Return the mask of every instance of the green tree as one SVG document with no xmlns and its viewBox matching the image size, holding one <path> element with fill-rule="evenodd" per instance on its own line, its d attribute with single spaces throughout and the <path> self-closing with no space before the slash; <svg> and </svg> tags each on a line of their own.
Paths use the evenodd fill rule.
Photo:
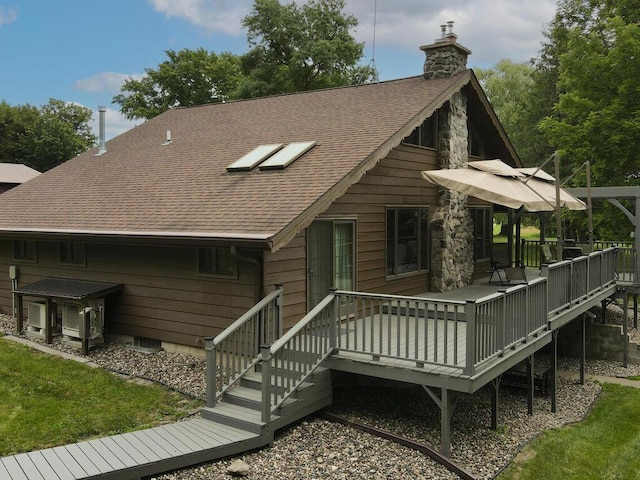
<svg viewBox="0 0 640 480">
<path fill-rule="evenodd" d="M 234 97 L 241 75 L 239 57 L 227 52 L 219 55 L 201 48 L 196 50 L 184 49 L 178 52 L 171 50 L 165 52 L 168 58 L 155 69 L 145 69 L 145 76 L 140 80 L 129 78 L 121 88 L 121 92 L 112 101 L 121 105 L 121 113 L 128 119 L 151 118 L 173 107 L 222 102 Z"/>
<path fill-rule="evenodd" d="M 92 147 L 96 140 L 88 124 L 92 114 L 91 110 L 76 104 L 68 103 L 55 99 L 51 99 L 48 103 L 40 108 L 28 105 L 11 106 L 4 101 L 0 103 L 0 158 L 3 162 L 22 163 L 42 172 L 47 170 Z"/>
<path fill-rule="evenodd" d="M 243 70 L 246 76 L 239 92 L 240 97 L 252 97 L 346 85 L 369 81 L 373 78 L 374 71 L 369 67 L 357 65 L 363 55 L 363 44 L 356 42 L 350 32 L 358 23 L 354 16 L 343 14 L 345 0 L 312 0 L 300 6 L 294 3 L 283 5 L 277 0 L 256 0 L 251 13 L 244 18 L 243 24 L 248 30 L 248 39 L 251 50 L 242 57 Z"/>
<path fill-rule="evenodd" d="M 540 164 L 540 160 L 537 156 L 535 146 L 538 139 L 535 127 L 530 124 L 527 114 L 530 107 L 531 97 L 530 93 L 533 85 L 533 73 L 534 69 L 531 63 L 514 63 L 506 58 L 498 62 L 495 66 L 488 69 L 478 69 L 474 70 L 488 97 L 500 121 L 525 165 L 535 166 Z"/>
<path fill-rule="evenodd" d="M 585 185 L 584 173 L 580 167 L 586 159 L 591 162 L 592 182 L 595 186 L 636 185 L 640 184 L 637 152 L 640 148 L 640 49 L 640 28 L 637 23 L 640 7 L 626 2 L 592 2 L 576 10 L 581 15 L 574 15 L 571 22 L 566 22 L 562 33 L 563 49 L 557 60 L 558 82 L 558 97 L 552 114 L 543 119 L 541 126 L 553 147 L 560 151 L 565 170 L 577 171 L 576 184 Z M 621 213 L 609 205 L 600 203 L 595 205 L 594 216 L 597 236 L 603 238 L 626 236 L 630 227 Z M 580 219 L 574 218 L 573 223 L 581 223 Z"/>
</svg>

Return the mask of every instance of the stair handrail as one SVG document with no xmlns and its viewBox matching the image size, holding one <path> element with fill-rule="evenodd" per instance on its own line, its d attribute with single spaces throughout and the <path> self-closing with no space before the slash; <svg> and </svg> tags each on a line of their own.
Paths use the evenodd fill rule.
<svg viewBox="0 0 640 480">
<path fill-rule="evenodd" d="M 205 338 L 205 346 L 207 367 L 206 378 L 207 397 L 206 402 L 206 407 L 213 408 L 217 400 L 247 372 L 260 362 L 260 345 L 279 339 L 282 335 L 283 330 L 282 313 L 283 286 L 278 284 L 275 289 L 217 336 Z M 218 372 L 218 360 L 223 371 Z"/>
<path fill-rule="evenodd" d="M 335 349 L 337 331 L 337 296 L 332 293 L 327 296 L 293 327 L 277 341 L 270 345 L 262 345 L 262 421 L 268 423 L 271 417 L 294 392 L 309 378 L 322 362 L 332 354 Z M 272 388 L 272 380 L 276 388 Z"/>
</svg>

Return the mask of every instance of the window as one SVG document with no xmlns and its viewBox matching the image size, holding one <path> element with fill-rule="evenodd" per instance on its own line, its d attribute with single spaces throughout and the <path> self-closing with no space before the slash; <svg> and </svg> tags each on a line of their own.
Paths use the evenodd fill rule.
<svg viewBox="0 0 640 480">
<path fill-rule="evenodd" d="M 14 240 L 13 245 L 13 256 L 14 260 L 22 261 L 27 262 L 37 262 L 37 245 L 36 241 L 32 240 Z"/>
<path fill-rule="evenodd" d="M 221 276 L 237 278 L 237 261 L 235 253 L 235 247 L 228 246 L 224 247 L 198 248 L 198 274 Z"/>
<path fill-rule="evenodd" d="M 424 147 L 433 148 L 437 148 L 437 114 L 435 113 L 430 117 L 428 118 L 408 136 L 403 139 L 403 143 L 413 145 Z"/>
<path fill-rule="evenodd" d="M 491 210 L 490 208 L 469 208 L 474 224 L 474 259 L 476 262 L 490 259 L 490 249 L 493 233 L 493 228 Z"/>
<path fill-rule="evenodd" d="M 387 276 L 395 276 L 413 272 L 427 270 L 429 266 L 428 223 L 428 209 L 419 207 L 409 208 L 387 208 L 386 215 L 386 237 L 387 249 L 386 253 L 387 269 Z"/>
<path fill-rule="evenodd" d="M 86 260 L 85 245 L 83 242 L 73 241 L 66 241 L 62 242 L 59 242 L 59 264 L 79 266 L 86 266 Z"/>
</svg>

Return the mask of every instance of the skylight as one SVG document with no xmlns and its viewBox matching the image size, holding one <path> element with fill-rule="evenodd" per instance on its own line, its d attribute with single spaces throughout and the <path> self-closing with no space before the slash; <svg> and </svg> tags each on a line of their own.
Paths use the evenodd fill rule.
<svg viewBox="0 0 640 480">
<path fill-rule="evenodd" d="M 260 145 L 249 152 L 237 160 L 227 167 L 227 171 L 247 171 L 252 169 L 265 159 L 277 151 L 281 149 L 283 144 L 279 143 L 280 144 L 272 144 Z"/>
<path fill-rule="evenodd" d="M 307 142 L 294 142 L 289 144 L 281 150 L 276 153 L 259 165 L 259 169 L 283 169 L 309 150 L 315 145 L 316 141 L 309 141 Z"/>
</svg>

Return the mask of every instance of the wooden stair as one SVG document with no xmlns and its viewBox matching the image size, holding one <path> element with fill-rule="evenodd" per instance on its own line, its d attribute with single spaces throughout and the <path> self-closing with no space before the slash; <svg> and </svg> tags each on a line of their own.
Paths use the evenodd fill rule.
<svg viewBox="0 0 640 480">
<path fill-rule="evenodd" d="M 246 373 L 241 379 L 238 385 L 227 391 L 213 407 L 206 407 L 202 409 L 202 418 L 220 424 L 258 434 L 264 437 L 265 444 L 273 441 L 275 431 L 291 424 L 330 405 L 332 400 L 331 370 L 319 366 L 306 381 L 302 383 L 271 417 L 268 423 L 263 422 L 261 418 L 262 404 L 262 375 L 259 371 Z M 275 378 L 271 377 L 271 389 L 282 389 L 282 385 L 276 385 Z"/>
</svg>

